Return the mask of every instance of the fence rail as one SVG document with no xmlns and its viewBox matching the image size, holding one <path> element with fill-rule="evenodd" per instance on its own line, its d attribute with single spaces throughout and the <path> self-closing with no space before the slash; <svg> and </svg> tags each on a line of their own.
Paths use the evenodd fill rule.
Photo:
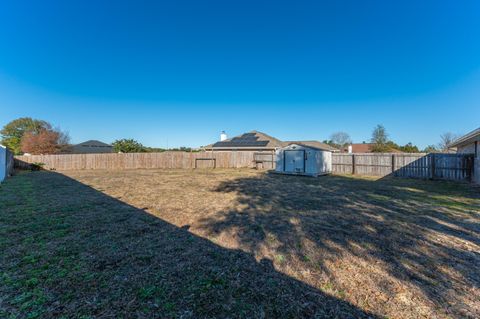
<svg viewBox="0 0 480 319">
<path fill-rule="evenodd" d="M 252 168 L 257 167 L 253 156 L 259 152 L 247 151 L 237 151 L 235 152 L 217 151 L 215 152 L 201 152 L 197 153 L 179 152 L 146 153 L 104 154 L 70 154 L 48 155 L 16 156 L 16 166 L 20 168 L 28 168 L 31 163 L 42 163 L 45 169 L 66 170 L 99 169 L 170 169 L 175 168 L 179 169 L 198 168 Z"/>
<path fill-rule="evenodd" d="M 148 153 L 110 154 L 42 155 L 30 156 L 16 156 L 16 166 L 20 168 L 27 168 L 30 163 L 43 163 L 45 169 L 67 170 L 92 169 L 160 169 L 176 168 L 180 169 L 197 168 L 254 168 L 271 169 L 275 168 L 274 156 L 273 152 L 233 151 L 220 151 L 216 152 L 201 152 L 197 153 L 177 152 Z M 333 153 L 332 162 L 333 173 L 342 174 L 353 174 L 383 176 L 390 175 L 398 177 L 423 178 L 428 179 L 471 180 L 473 173 L 473 155 L 467 154 L 436 154 L 414 153 L 357 153 L 353 154 L 339 153 Z"/>
<path fill-rule="evenodd" d="M 432 153 L 428 154 L 424 153 L 363 153 L 347 154 L 339 153 L 332 156 L 333 173 L 382 176 L 391 175 L 398 177 L 433 179 L 462 180 L 471 181 L 473 173 L 473 154 L 436 154 Z"/>
</svg>

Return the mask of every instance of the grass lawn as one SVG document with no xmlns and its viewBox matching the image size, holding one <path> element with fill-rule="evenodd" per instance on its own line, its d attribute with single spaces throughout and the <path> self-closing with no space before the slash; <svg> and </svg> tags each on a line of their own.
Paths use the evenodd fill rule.
<svg viewBox="0 0 480 319">
<path fill-rule="evenodd" d="M 438 318 L 480 318 L 480 190 L 465 184 L 403 179 L 333 176 L 314 178 L 272 175 L 252 170 L 130 170 L 117 171 L 23 172 L 0 185 L 0 318 Z"/>
</svg>

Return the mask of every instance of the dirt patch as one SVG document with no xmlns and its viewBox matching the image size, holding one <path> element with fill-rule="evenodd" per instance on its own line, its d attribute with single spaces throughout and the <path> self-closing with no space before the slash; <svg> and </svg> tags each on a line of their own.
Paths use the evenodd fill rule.
<svg viewBox="0 0 480 319">
<path fill-rule="evenodd" d="M 310 178 L 266 174 L 252 170 L 133 170 L 129 171 L 76 171 L 63 173 L 39 172 L 20 174 L 0 187 L 0 246 L 4 253 L 1 259 L 0 315 L 17 317 L 136 317 L 221 318 L 324 317 L 459 318 L 480 316 L 480 274 L 476 265 L 480 264 L 480 193 L 465 184 L 402 179 L 381 179 L 341 176 Z"/>
</svg>

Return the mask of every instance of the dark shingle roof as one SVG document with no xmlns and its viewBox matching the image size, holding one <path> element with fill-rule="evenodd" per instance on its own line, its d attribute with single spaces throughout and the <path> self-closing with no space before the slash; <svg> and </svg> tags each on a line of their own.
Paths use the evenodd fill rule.
<svg viewBox="0 0 480 319">
<path fill-rule="evenodd" d="M 300 144 L 322 150 L 326 150 L 334 152 L 338 150 L 324 143 L 317 141 L 287 141 L 283 142 L 273 137 L 258 131 L 252 131 L 223 141 L 220 141 L 205 147 L 207 149 L 271 149 L 275 149 L 287 146 L 291 144 Z"/>
<path fill-rule="evenodd" d="M 113 152 L 113 147 L 110 145 L 97 140 L 89 140 L 72 146 L 71 148 L 71 152 L 74 153 L 109 153 Z"/>
<path fill-rule="evenodd" d="M 282 146 L 282 142 L 277 139 L 270 136 L 264 133 L 256 131 L 251 131 L 224 141 L 220 141 L 206 147 L 207 148 L 261 148 L 272 149 L 277 148 Z"/>
<path fill-rule="evenodd" d="M 97 140 L 89 140 L 84 142 L 75 145 L 75 146 L 90 147 L 113 147 L 110 145 Z"/>
</svg>

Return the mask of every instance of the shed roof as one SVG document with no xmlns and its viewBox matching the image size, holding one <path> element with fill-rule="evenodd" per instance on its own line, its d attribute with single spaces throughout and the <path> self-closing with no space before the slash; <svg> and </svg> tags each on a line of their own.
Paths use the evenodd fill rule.
<svg viewBox="0 0 480 319">
<path fill-rule="evenodd" d="M 448 146 L 451 147 L 456 147 L 461 145 L 464 144 L 472 143 L 477 140 L 477 142 L 480 138 L 480 128 L 478 128 L 457 139 Z"/>
<path fill-rule="evenodd" d="M 317 141 L 312 140 L 310 141 L 286 141 L 282 143 L 284 147 L 289 145 L 294 144 L 305 146 L 312 148 L 314 148 L 320 150 L 324 150 L 334 152 L 338 152 L 338 149 L 335 148 L 327 144 Z"/>
</svg>

